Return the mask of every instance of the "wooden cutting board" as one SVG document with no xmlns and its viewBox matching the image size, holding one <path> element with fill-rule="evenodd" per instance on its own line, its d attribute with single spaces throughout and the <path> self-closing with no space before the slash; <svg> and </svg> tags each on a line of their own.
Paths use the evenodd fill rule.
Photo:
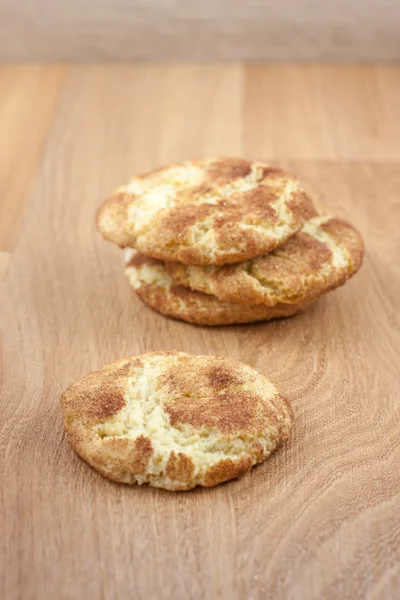
<svg viewBox="0 0 400 600">
<path fill-rule="evenodd" d="M 264 599 L 317 600 L 398 599 L 400 595 L 400 319 L 400 114 L 400 69 L 379 67 L 235 66 L 24 66 L 0 68 L 0 268 L 3 278 L 1 290 L 1 495 L 0 518 L 3 598 L 10 599 Z M 169 320 L 149 310 L 132 295 L 123 274 L 121 251 L 101 239 L 94 227 L 95 210 L 106 195 L 133 174 L 169 161 L 210 154 L 237 155 L 276 161 L 298 173 L 316 197 L 357 226 L 366 239 L 366 260 L 361 272 L 344 287 L 322 299 L 309 311 L 293 319 L 255 325 L 207 329 Z M 120 357 L 160 349 L 223 355 L 244 361 L 272 379 L 292 403 L 296 423 L 290 443 L 267 462 L 240 479 L 213 489 L 179 493 L 113 484 L 100 476 L 72 453 L 63 431 L 59 399 L 62 390 L 86 373 Z"/>
</svg>

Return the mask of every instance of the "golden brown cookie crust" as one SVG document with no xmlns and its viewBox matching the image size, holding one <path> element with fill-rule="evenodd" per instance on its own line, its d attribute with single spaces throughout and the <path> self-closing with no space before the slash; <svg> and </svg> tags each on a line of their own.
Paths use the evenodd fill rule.
<svg viewBox="0 0 400 600">
<path fill-rule="evenodd" d="M 65 427 L 72 447 L 86 461 L 101 473 L 112 480 L 127 483 L 145 483 L 171 490 L 187 490 L 199 485 L 208 487 L 239 476 L 256 464 L 262 462 L 288 438 L 292 425 L 292 413 L 289 405 L 268 380 L 249 366 L 226 358 L 207 356 L 194 356 L 177 352 L 156 352 L 118 361 L 90 374 L 68 388 L 62 396 L 62 407 Z"/>
<path fill-rule="evenodd" d="M 196 291 L 214 295 L 221 301 L 249 305 L 261 304 L 272 307 L 278 303 L 293 304 L 316 298 L 322 294 L 343 284 L 358 271 L 362 263 L 364 249 L 361 235 L 347 222 L 328 215 L 316 217 L 304 224 L 301 231 L 292 236 L 286 243 L 269 254 L 242 263 L 217 267 L 205 267 L 184 265 L 176 262 L 166 262 L 167 271 L 178 285 L 182 285 Z"/>
<path fill-rule="evenodd" d="M 146 256 L 129 249 L 125 253 L 127 263 L 125 271 L 132 287 L 141 300 L 154 310 L 166 316 L 198 325 L 214 326 L 256 322 L 291 316 L 306 309 L 313 301 L 309 300 L 292 305 L 279 303 L 271 307 L 263 305 L 243 305 L 234 303 L 222 302 L 214 296 L 191 290 L 175 283 L 168 273 L 163 262 Z"/>
<path fill-rule="evenodd" d="M 301 228 L 302 224 L 316 214 L 314 206 L 296 178 L 271 165 L 234 158 L 205 158 L 168 166 L 135 178 L 127 185 L 119 189 L 103 204 L 98 213 L 97 226 L 104 237 L 122 247 L 132 247 L 154 258 L 196 265 L 216 265 L 236 263 L 270 252 Z"/>
</svg>

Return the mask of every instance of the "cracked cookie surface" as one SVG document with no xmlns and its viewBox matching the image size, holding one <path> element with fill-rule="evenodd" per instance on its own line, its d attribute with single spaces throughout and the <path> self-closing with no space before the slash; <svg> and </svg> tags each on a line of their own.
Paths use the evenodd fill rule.
<svg viewBox="0 0 400 600">
<path fill-rule="evenodd" d="M 140 298 L 144 302 L 154 310 L 166 316 L 198 325 L 212 326 L 248 323 L 292 316 L 306 309 L 314 300 L 308 300 L 294 304 L 288 304 L 278 303 L 271 307 L 260 304 L 248 305 L 220 301 L 216 296 L 192 290 L 176 283 L 167 271 L 164 262 L 146 256 L 131 249 L 125 249 L 126 266 L 125 271 L 131 286 Z"/>
<path fill-rule="evenodd" d="M 97 226 L 104 238 L 122 247 L 131 247 L 153 258 L 197 265 L 218 265 L 235 263 L 267 253 L 282 243 L 301 228 L 302 224 L 316 214 L 316 209 L 296 178 L 281 170 L 268 164 L 236 158 L 204 158 L 164 167 L 145 175 L 134 177 L 129 184 L 116 190 L 100 209 L 97 218 Z"/>
<path fill-rule="evenodd" d="M 266 255 L 239 264 L 216 267 L 200 267 L 167 262 L 165 267 L 176 283 L 197 291 L 216 296 L 222 302 L 229 302 L 247 305 L 261 304 L 272 307 L 279 303 L 294 304 L 315 298 L 345 283 L 361 267 L 363 256 L 363 242 L 361 236 L 349 223 L 328 215 L 320 215 L 305 223 L 300 231 L 294 235 L 283 245 Z"/>
<path fill-rule="evenodd" d="M 65 428 L 73 448 L 87 462 L 105 476 L 116 481 L 131 484 L 147 484 L 171 490 L 187 490 L 199 485 L 209 487 L 239 476 L 264 460 L 288 438 L 292 425 L 292 414 L 289 406 L 269 380 L 247 365 L 226 358 L 209 356 L 194 356 L 178 352 L 156 352 L 120 360 L 88 375 L 68 388 L 61 397 Z"/>
</svg>

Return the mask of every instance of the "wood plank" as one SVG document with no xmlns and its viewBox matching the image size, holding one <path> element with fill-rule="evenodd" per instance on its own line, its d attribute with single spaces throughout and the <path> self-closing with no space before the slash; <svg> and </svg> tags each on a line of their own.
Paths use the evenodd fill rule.
<svg viewBox="0 0 400 600">
<path fill-rule="evenodd" d="M 37 65 L 30 66 L 0 66 L 0 250 L 11 250 L 15 242 L 20 221 L 32 180 L 35 173 L 52 119 L 64 73 L 64 68 L 60 66 L 45 67 Z"/>
<path fill-rule="evenodd" d="M 123 539 L 117 536 L 110 546 L 114 548 L 117 579 L 109 582 L 87 571 L 88 563 L 81 564 L 81 557 L 71 551 L 72 535 L 71 522 L 92 519 L 90 506 L 79 505 L 82 499 L 72 491 L 82 478 L 76 470 L 78 466 L 62 438 L 59 397 L 62 388 L 82 373 L 114 358 L 116 337 L 120 338 L 117 354 L 127 354 L 145 350 L 149 346 L 182 345 L 186 332 L 173 334 L 175 323 L 166 320 L 156 323 L 162 337 L 155 341 L 154 314 L 121 311 L 121 306 L 134 307 L 131 294 L 122 275 L 120 251 L 101 240 L 94 227 L 95 210 L 106 194 L 137 171 L 149 169 L 159 162 L 210 152 L 241 154 L 240 108 L 240 67 L 163 68 L 165 67 L 77 67 L 68 75 L 32 197 L 29 222 L 25 222 L 1 298 L 3 401 L 1 422 L 4 427 L 0 452 L 8 458 L 1 468 L 1 477 L 7 482 L 7 496 L 0 512 L 15 515 L 1 525 L 5 572 L 6 596 L 74 597 L 87 588 L 97 598 L 127 592 L 126 584 L 140 597 L 148 589 L 160 589 L 160 579 L 147 573 L 138 581 L 131 568 L 125 573 L 117 567 L 120 550 L 137 565 L 141 562 L 139 546 L 129 549 Z M 148 526 L 153 533 L 160 526 L 154 519 L 161 496 L 149 496 L 149 490 L 143 490 L 152 511 L 147 524 L 141 516 L 136 532 L 145 548 Z M 112 496 L 97 497 L 100 504 L 112 502 L 105 518 L 125 517 L 121 509 L 128 497 L 123 500 L 118 489 L 102 481 Z M 107 549 L 94 541 L 92 528 L 82 535 L 90 547 L 90 561 L 108 562 Z M 65 507 L 65 516 L 53 513 L 49 503 L 59 503 L 61 491 L 69 496 L 73 504 Z M 51 575 L 54 558 L 65 567 Z M 56 486 L 52 468 L 45 465 L 59 463 Z M 47 508 L 53 515 L 48 521 L 43 512 L 45 496 Z M 30 455 L 29 465 L 23 457 L 22 445 Z M 111 320 L 116 328 L 112 334 L 109 327 Z M 93 324 L 88 335 L 87 318 Z M 51 530 L 54 526 L 58 530 L 55 539 Z M 65 457 L 70 466 L 65 472 Z M 172 567 L 172 555 L 166 562 Z"/>
<path fill-rule="evenodd" d="M 0 250 L 0 284 L 7 271 L 8 266 L 10 259 L 10 254 L 7 252 L 1 252 Z"/>
<path fill-rule="evenodd" d="M 400 583 L 400 535 L 398 513 L 400 498 L 400 385 L 398 375 L 400 268 L 398 262 L 399 163 L 291 160 L 290 153 L 282 163 L 298 173 L 332 210 L 349 218 L 365 235 L 367 250 L 365 265 L 353 281 L 319 301 L 313 309 L 291 320 L 245 326 L 207 329 L 169 320 L 148 310 L 131 293 L 122 272 L 121 252 L 101 239 L 94 229 L 94 211 L 106 193 L 136 170 L 149 169 L 157 163 L 205 153 L 242 154 L 242 83 L 240 67 L 74 67 L 68 75 L 32 193 L 28 220 L 24 222 L 7 276 L 0 289 L 2 401 L 0 442 L 2 493 L 0 497 L 0 567 L 4 598 L 152 598 L 313 599 L 396 600 Z M 239 480 L 213 489 L 174 494 L 148 488 L 132 488 L 108 482 L 76 457 L 64 438 L 59 401 L 60 391 L 83 374 L 121 356 L 153 350 L 174 348 L 191 353 L 219 354 L 242 360 L 269 376 L 292 402 L 296 424 L 291 442 L 268 461 Z M 246 138 L 246 154 L 258 150 L 255 134 Z"/>
<path fill-rule="evenodd" d="M 271 66 L 250 66 L 246 69 L 245 108 L 245 127 L 244 134 L 245 146 L 257 157 L 276 160 L 288 158 L 310 160 L 333 159 L 356 160 L 379 160 L 383 161 L 400 160 L 400 121 L 398 117 L 400 101 L 400 67 L 303 65 Z"/>
</svg>

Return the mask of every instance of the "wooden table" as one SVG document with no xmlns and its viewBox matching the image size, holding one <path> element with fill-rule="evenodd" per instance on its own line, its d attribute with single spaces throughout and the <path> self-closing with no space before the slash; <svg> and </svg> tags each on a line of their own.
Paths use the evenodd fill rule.
<svg viewBox="0 0 400 600">
<path fill-rule="evenodd" d="M 399 375 L 400 319 L 400 68 L 359 66 L 229 66 L 3 66 L 0 70 L 0 214 L 2 433 L 0 450 L 2 487 L 1 507 L 2 598 L 30 600 L 89 599 L 193 599 L 394 600 L 400 598 L 400 392 Z M 314 195 L 337 213 L 352 221 L 365 236 L 367 253 L 363 269 L 348 285 L 320 300 L 312 310 L 291 320 L 255 325 L 208 329 L 169 320 L 144 307 L 131 293 L 123 274 L 120 250 L 102 240 L 94 228 L 94 212 L 107 193 L 136 173 L 169 161 L 210 154 L 237 155 L 276 161 L 297 172 Z M 240 359 L 267 374 L 292 401 L 296 423 L 291 442 L 268 461 L 239 480 L 212 489 L 181 493 L 118 485 L 104 479 L 74 455 L 63 432 L 59 399 L 61 391 L 74 380 L 118 357 L 154 350 L 174 348 L 192 353 L 218 354 Z"/>
</svg>

